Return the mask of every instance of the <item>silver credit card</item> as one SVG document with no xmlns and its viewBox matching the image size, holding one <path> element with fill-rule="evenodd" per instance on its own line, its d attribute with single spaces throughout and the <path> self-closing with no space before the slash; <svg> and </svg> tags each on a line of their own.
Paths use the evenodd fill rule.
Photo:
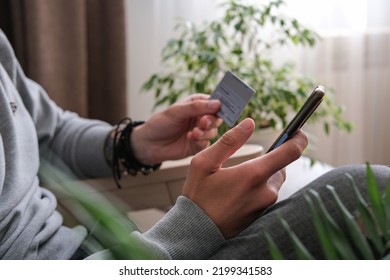
<svg viewBox="0 0 390 280">
<path fill-rule="evenodd" d="M 224 76 L 213 93 L 210 98 L 220 100 L 222 104 L 221 108 L 217 115 L 224 120 L 225 123 L 230 127 L 234 126 L 241 113 L 250 100 L 253 96 L 256 90 L 254 90 L 235 75 L 232 72 L 228 71 Z"/>
</svg>

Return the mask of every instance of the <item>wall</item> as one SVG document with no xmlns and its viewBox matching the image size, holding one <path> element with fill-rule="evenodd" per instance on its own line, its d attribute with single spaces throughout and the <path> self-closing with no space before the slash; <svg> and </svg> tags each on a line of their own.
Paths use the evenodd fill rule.
<svg viewBox="0 0 390 280">
<path fill-rule="evenodd" d="M 216 0 L 187 0 L 183 1 L 173 0 L 127 0 L 129 38 L 129 81 L 130 85 L 129 92 L 129 112 L 133 119 L 147 119 L 150 115 L 153 109 L 153 94 L 140 92 L 141 85 L 148 79 L 151 74 L 160 71 L 160 53 L 162 48 L 174 34 L 175 21 L 182 17 L 195 22 L 201 22 L 215 15 Z"/>
</svg>

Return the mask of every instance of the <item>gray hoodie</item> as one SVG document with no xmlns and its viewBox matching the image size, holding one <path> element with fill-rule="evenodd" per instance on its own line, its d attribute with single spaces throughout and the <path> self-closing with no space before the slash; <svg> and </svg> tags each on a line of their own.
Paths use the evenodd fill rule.
<svg viewBox="0 0 390 280">
<path fill-rule="evenodd" d="M 41 186 L 37 175 L 40 164 L 40 150 L 49 149 L 59 156 L 76 175 L 84 177 L 98 177 L 111 175 L 110 169 L 105 160 L 103 151 L 105 139 L 112 127 L 104 122 L 83 119 L 73 113 L 62 110 L 51 100 L 40 86 L 25 76 L 4 33 L 0 32 L 0 259 L 68 259 L 74 254 L 87 234 L 87 230 L 82 226 L 70 228 L 64 226 L 61 214 L 56 211 L 57 206 L 56 197 L 49 191 Z M 176 204 L 162 221 L 145 234 L 137 232 L 130 233 L 140 242 L 155 251 L 160 258 L 204 259 L 213 254 L 225 240 L 216 226 L 198 206 L 185 197 L 179 197 Z M 104 253 L 95 255 L 95 257 L 105 257 Z"/>
</svg>

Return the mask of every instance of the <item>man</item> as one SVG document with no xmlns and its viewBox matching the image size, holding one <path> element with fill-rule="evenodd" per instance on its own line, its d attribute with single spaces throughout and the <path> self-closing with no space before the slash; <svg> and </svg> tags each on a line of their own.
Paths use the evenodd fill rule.
<svg viewBox="0 0 390 280">
<path fill-rule="evenodd" d="M 155 115 L 143 124 L 128 124 L 122 132 L 128 127 L 129 137 L 110 146 L 114 127 L 99 121 L 83 119 L 72 113 L 60 109 L 49 98 L 42 88 L 25 76 L 5 35 L 0 31 L 0 233 L 0 259 L 65 259 L 86 257 L 80 249 L 87 232 L 81 227 L 70 229 L 62 225 L 62 217 L 56 210 L 56 200 L 51 192 L 41 187 L 37 176 L 40 163 L 40 152 L 49 150 L 67 164 L 74 173 L 81 177 L 111 176 L 111 168 L 107 162 L 107 147 L 113 149 L 124 148 L 127 152 L 118 154 L 120 169 L 128 161 L 130 167 L 135 160 L 140 169 L 156 166 L 164 160 L 182 158 L 196 153 L 207 147 L 210 139 L 216 136 L 218 126 L 222 121 L 215 116 L 220 107 L 219 101 L 210 100 L 204 95 L 194 95 Z M 307 143 L 306 137 L 301 132 L 279 150 L 231 169 L 221 169 L 222 163 L 242 145 L 254 131 L 253 120 L 247 119 L 222 137 L 217 143 L 194 158 L 188 178 L 181 196 L 174 207 L 160 223 L 146 234 L 132 233 L 144 245 L 152 248 L 162 258 L 206 258 L 212 255 L 225 240 L 234 236 L 254 221 L 258 213 L 276 201 L 278 191 L 284 179 L 284 167 L 300 156 Z"/>
<path fill-rule="evenodd" d="M 128 123 L 117 130 L 104 122 L 84 119 L 58 108 L 41 87 L 26 77 L 19 65 L 12 49 L 4 34 L 0 31 L 0 259 L 80 259 L 89 257 L 82 244 L 89 233 L 84 227 L 69 228 L 62 225 L 62 217 L 56 210 L 56 199 L 50 191 L 40 186 L 38 174 L 42 154 L 48 150 L 62 161 L 79 177 L 111 176 L 112 167 L 120 173 L 124 169 L 135 173 L 155 169 L 163 160 L 176 159 L 195 154 L 182 193 L 175 205 L 160 222 L 144 234 L 135 231 L 128 234 L 143 247 L 152 251 L 156 258 L 189 259 L 204 259 L 208 258 L 227 259 L 270 258 L 264 234 L 269 232 L 282 247 L 287 258 L 294 258 L 292 247 L 276 216 L 282 215 L 299 236 L 305 238 L 316 257 L 322 257 L 302 192 L 312 188 L 320 193 L 333 210 L 331 199 L 323 186 L 330 184 L 335 186 L 349 208 L 353 208 L 352 190 L 346 187 L 346 171 L 354 175 L 361 190 L 365 187 L 365 170 L 360 166 L 344 167 L 326 174 L 286 201 L 274 205 L 280 188 L 285 178 L 284 167 L 300 157 L 307 144 L 307 137 L 301 131 L 277 149 L 263 156 L 230 168 L 221 168 L 223 162 L 245 143 L 254 130 L 254 120 L 246 119 L 222 136 L 216 143 L 209 147 L 209 140 L 216 136 L 216 130 L 221 121 L 215 115 L 220 107 L 219 101 L 210 100 L 204 95 L 194 95 L 155 115 L 144 123 Z M 385 186 L 389 175 L 389 167 L 375 166 L 374 171 L 380 186 Z M 111 256 L 105 251 L 94 253 L 93 258 L 105 258 Z M 340 215 L 333 211 L 334 219 L 341 221 Z"/>
</svg>

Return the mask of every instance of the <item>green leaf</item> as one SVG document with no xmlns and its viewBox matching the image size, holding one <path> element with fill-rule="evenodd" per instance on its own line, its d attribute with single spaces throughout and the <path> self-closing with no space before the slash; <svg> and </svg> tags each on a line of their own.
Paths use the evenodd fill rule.
<svg viewBox="0 0 390 280">
<path fill-rule="evenodd" d="M 154 74 L 143 84 L 142 89 L 145 90 L 149 90 L 153 88 L 158 81 L 158 75 L 156 74 Z"/>
<path fill-rule="evenodd" d="M 329 135 L 329 129 L 330 131 L 329 124 L 328 122 L 324 122 L 324 130 L 327 135 Z"/>
<path fill-rule="evenodd" d="M 295 19 L 292 20 L 292 26 L 293 24 L 294 28 L 299 29 L 299 22 Z"/>
<path fill-rule="evenodd" d="M 362 258 L 367 259 L 374 259 L 374 255 L 366 239 L 361 230 L 357 224 L 355 218 L 346 208 L 341 201 L 333 186 L 327 185 L 327 187 L 331 192 L 338 206 L 339 211 L 340 210 L 346 224 L 346 229 L 349 235 L 353 241 L 360 253 Z"/>
<path fill-rule="evenodd" d="M 380 228 L 383 231 L 381 232 L 387 236 L 388 236 L 387 228 L 387 224 L 385 215 L 385 211 L 382 200 L 381 195 L 378 188 L 376 180 L 370 165 L 367 162 L 366 167 L 367 173 L 368 195 L 371 205 Z"/>
<path fill-rule="evenodd" d="M 326 221 L 324 221 L 324 218 L 321 218 L 315 207 L 313 202 L 311 198 L 307 195 L 305 195 L 305 198 L 308 203 L 309 206 L 311 211 L 313 221 L 323 249 L 326 259 L 338 259 L 338 256 L 337 251 L 333 244 L 331 236 L 326 229 Z"/>
<path fill-rule="evenodd" d="M 296 35 L 292 35 L 290 39 L 291 39 L 292 42 L 296 45 L 298 45 L 300 41 L 300 40 L 299 36 Z"/>
<path fill-rule="evenodd" d="M 241 47 L 239 46 L 234 46 L 236 47 L 232 50 L 232 54 L 238 55 L 242 55 L 243 53 L 243 51 Z"/>
<path fill-rule="evenodd" d="M 303 260 L 314 260 L 314 258 L 312 255 L 303 244 L 296 235 L 291 229 L 287 222 L 281 217 L 279 217 L 279 219 L 287 232 L 289 237 L 293 244 L 294 248 L 296 254 L 298 259 Z"/>
<path fill-rule="evenodd" d="M 369 206 L 362 196 L 358 188 L 357 187 L 353 178 L 350 174 L 345 174 L 350 181 L 353 188 L 354 192 L 357 202 L 357 209 L 360 215 L 359 217 L 361 218 L 364 226 L 364 229 L 367 233 L 368 237 L 372 242 L 376 251 L 380 255 L 382 255 L 384 248 L 384 244 L 381 237 L 380 233 L 378 231 L 378 227 L 375 218 L 369 210 Z"/>
<path fill-rule="evenodd" d="M 283 254 L 281 252 L 276 244 L 273 239 L 268 232 L 265 232 L 265 236 L 267 240 L 268 246 L 272 259 L 277 260 L 284 260 Z"/>
<path fill-rule="evenodd" d="M 205 84 L 202 82 L 196 82 L 195 85 L 195 91 L 201 93 L 205 92 Z"/>
<path fill-rule="evenodd" d="M 310 192 L 316 200 L 320 212 L 322 217 L 323 217 L 321 221 L 323 222 L 327 232 L 328 237 L 332 240 L 333 245 L 337 251 L 338 255 L 338 258 L 351 260 L 357 258 L 354 252 L 351 244 L 348 238 L 344 232 L 334 220 L 331 215 L 327 210 L 319 194 L 315 190 L 310 190 Z M 324 247 L 323 250 L 327 250 Z"/>
<path fill-rule="evenodd" d="M 384 203 L 386 219 L 387 229 L 388 234 L 390 234 L 390 199 L 390 180 L 389 178 L 386 189 L 384 198 L 383 199 L 383 203 Z"/>
<path fill-rule="evenodd" d="M 115 205 L 105 197 L 91 190 L 88 185 L 77 180 L 70 172 L 66 173 L 69 169 L 58 159 L 53 154 L 50 158 L 54 157 L 57 164 L 61 164 L 62 168 L 57 168 L 47 161 L 43 155 L 40 168 L 40 177 L 47 187 L 50 187 L 56 194 L 60 194 L 67 197 L 66 203 L 71 207 L 66 207 L 73 215 L 87 227 L 94 228 L 93 235 L 98 241 L 100 247 L 109 249 L 115 259 L 155 259 L 156 257 L 150 250 L 131 236 L 130 233 L 135 230 L 134 224 L 132 223 L 119 212 L 120 203 L 117 200 Z M 86 244 L 91 246 L 91 243 Z"/>
</svg>

